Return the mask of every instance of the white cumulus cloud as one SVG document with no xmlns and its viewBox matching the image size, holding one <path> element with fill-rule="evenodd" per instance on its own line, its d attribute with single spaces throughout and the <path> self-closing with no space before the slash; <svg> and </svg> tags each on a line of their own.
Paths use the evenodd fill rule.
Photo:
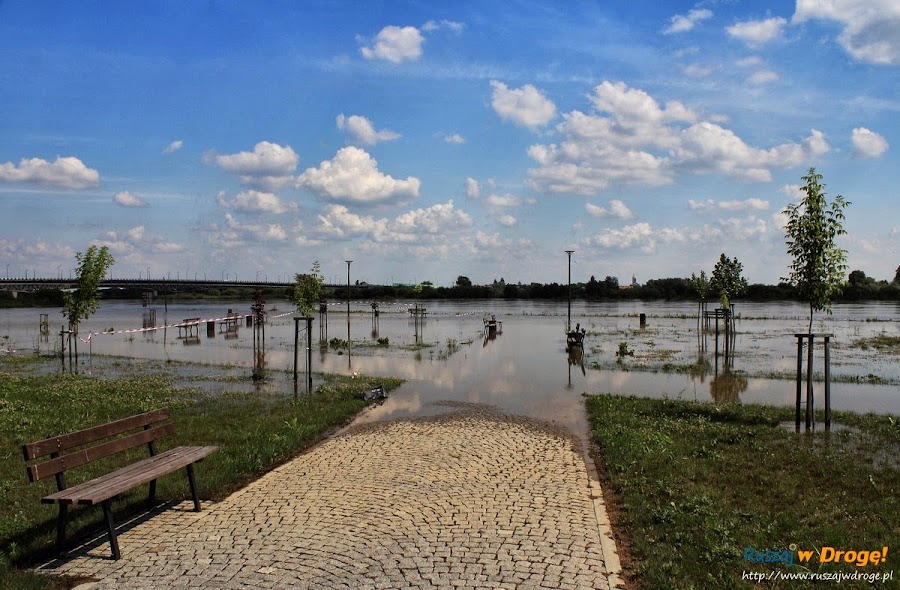
<svg viewBox="0 0 900 590">
<path fill-rule="evenodd" d="M 481 193 L 480 190 L 480 186 L 479 182 L 475 179 L 467 176 L 466 181 L 466 197 L 473 199 L 478 199 Z"/>
<path fill-rule="evenodd" d="M 299 162 L 299 157 L 290 146 L 283 146 L 267 141 L 261 141 L 256 144 L 252 152 L 242 151 L 236 154 L 221 155 L 212 153 L 204 154 L 204 161 L 215 164 L 229 172 L 238 175 L 241 183 L 263 191 L 272 192 L 293 181 L 292 176 Z"/>
<path fill-rule="evenodd" d="M 505 227 L 513 227 L 517 225 L 517 220 L 514 216 L 507 214 L 502 214 L 497 219 L 498 223 Z"/>
<path fill-rule="evenodd" d="M 383 60 L 395 63 L 417 60 L 422 54 L 422 46 L 424 42 L 424 38 L 421 33 L 416 27 L 408 26 L 403 27 L 393 26 L 386 26 L 377 34 L 371 47 L 360 47 L 360 52 L 364 58 L 371 60 Z"/>
<path fill-rule="evenodd" d="M 500 208 L 505 207 L 512 207 L 522 205 L 522 199 L 514 195 L 508 194 L 504 195 L 492 194 L 484 199 L 484 203 L 491 207 L 496 207 Z"/>
<path fill-rule="evenodd" d="M 775 71 L 763 69 L 764 70 L 759 70 L 751 74 L 747 79 L 750 84 L 757 85 L 761 85 L 773 82 L 779 80 L 779 76 Z"/>
<path fill-rule="evenodd" d="M 530 187 L 543 192 L 593 195 L 613 184 L 663 185 L 673 183 L 677 173 L 706 174 L 716 172 L 745 181 L 770 181 L 772 168 L 798 166 L 831 149 L 823 133 L 812 129 L 808 138 L 763 149 L 749 145 L 733 131 L 711 120 L 702 120 L 698 114 L 678 101 L 668 101 L 664 106 L 647 93 L 624 84 L 606 81 L 596 87 L 590 99 L 597 111 L 586 113 L 576 110 L 564 114 L 555 131 L 561 138 L 559 142 L 531 145 L 527 153 L 538 165 L 528 171 Z"/>
<path fill-rule="evenodd" d="M 623 201 L 615 199 L 609 200 L 609 207 L 605 208 L 591 203 L 586 203 L 585 208 L 589 216 L 601 218 L 615 218 L 625 220 L 633 219 L 634 213 L 627 207 Z"/>
<path fill-rule="evenodd" d="M 444 141 L 451 144 L 461 145 L 466 143 L 466 139 L 459 134 L 453 133 L 455 134 L 449 134 L 444 136 Z"/>
<path fill-rule="evenodd" d="M 316 168 L 308 168 L 304 173 L 297 177 L 295 187 L 302 189 L 307 189 L 325 198 L 361 203 L 376 203 L 400 200 L 417 197 L 419 193 L 420 181 L 414 177 L 408 177 L 404 180 L 394 178 L 379 171 L 375 160 L 365 150 L 352 146 L 348 146 L 338 151 L 333 159 L 324 161 Z"/>
<path fill-rule="evenodd" d="M 699 201 L 691 199 L 687 203 L 691 210 L 698 211 L 722 210 L 733 211 L 738 211 L 753 210 L 764 211 L 769 209 L 769 202 L 758 198 L 749 198 L 744 200 L 717 201 L 710 199 Z"/>
<path fill-rule="evenodd" d="M 725 28 L 729 35 L 742 41 L 750 47 L 759 47 L 780 38 L 784 28 L 788 21 L 781 17 L 773 17 L 762 20 L 754 20 L 739 22 Z"/>
<path fill-rule="evenodd" d="M 227 228 L 233 232 L 244 237 L 257 241 L 274 242 L 279 242 L 284 241 L 287 237 L 287 233 L 279 224 L 253 223 L 242 223 L 229 213 L 225 213 L 225 219 Z"/>
<path fill-rule="evenodd" d="M 58 157 L 52 163 L 40 158 L 22 159 L 17 166 L 11 162 L 0 164 L 0 181 L 30 183 L 79 190 L 98 187 L 100 180 L 99 172 L 86 166 L 82 161 L 75 157 Z"/>
<path fill-rule="evenodd" d="M 471 227 L 473 223 L 471 217 L 463 211 L 456 208 L 451 200 L 425 208 L 416 209 L 399 215 L 393 219 L 365 216 L 352 212 L 346 206 L 334 204 L 328 206 L 323 214 L 319 215 L 318 233 L 324 236 L 345 239 L 361 237 L 374 243 L 387 244 L 416 244 L 421 245 L 445 243 L 450 235 Z"/>
<path fill-rule="evenodd" d="M 680 230 L 669 228 L 654 230 L 649 223 L 638 223 L 620 228 L 604 230 L 582 241 L 585 246 L 594 248 L 615 249 L 623 250 L 637 248 L 648 255 L 656 252 L 657 244 L 662 243 L 683 242 L 686 238 Z"/>
<path fill-rule="evenodd" d="M 854 149 L 854 153 L 857 157 L 870 158 L 874 158 L 883 154 L 890 146 L 883 136 L 875 132 L 863 127 L 859 127 L 852 130 L 851 139 Z"/>
<path fill-rule="evenodd" d="M 546 125 L 555 116 L 556 110 L 555 104 L 544 96 L 534 86 L 527 84 L 517 89 L 511 89 L 501 82 L 494 80 L 490 82 L 492 89 L 492 105 L 494 110 L 502 119 L 510 121 L 518 126 L 535 127 Z"/>
<path fill-rule="evenodd" d="M 261 141 L 254 146 L 253 152 L 242 151 L 236 154 L 214 156 L 214 162 L 225 170 L 235 174 L 251 176 L 280 176 L 292 174 L 299 162 L 299 157 L 290 146 L 282 146 L 266 141 Z"/>
<path fill-rule="evenodd" d="M 179 150 L 183 147 L 183 140 L 174 140 L 168 144 L 166 148 L 165 147 L 162 154 L 168 155 L 173 153 Z"/>
<path fill-rule="evenodd" d="M 127 191 L 121 191 L 114 194 L 113 201 L 119 205 L 125 207 L 138 208 L 147 206 L 146 202 Z"/>
<path fill-rule="evenodd" d="M 255 214 L 281 214 L 290 211 L 294 211 L 298 208 L 295 203 L 284 204 L 274 193 L 251 190 L 239 192 L 234 199 L 230 200 L 225 199 L 224 192 L 220 192 L 217 196 L 217 203 L 221 206 L 227 208 L 232 208 L 239 212 Z"/>
<path fill-rule="evenodd" d="M 351 138 L 353 142 L 372 145 L 382 141 L 392 141 L 400 138 L 402 135 L 390 130 L 381 130 L 377 131 L 369 119 L 365 117 L 357 115 L 352 115 L 348 117 L 342 113 L 335 118 L 338 129 L 345 130 L 351 134 Z"/>
<path fill-rule="evenodd" d="M 696 24 L 713 16 L 712 10 L 704 9 L 692 9 L 685 15 L 676 15 L 671 17 L 671 23 L 663 31 L 664 34 L 670 34 L 686 32 L 692 30 Z"/>
<path fill-rule="evenodd" d="M 827 20 L 839 23 L 843 27 L 838 39 L 839 44 L 853 57 L 862 62 L 885 65 L 900 65 L 900 4 L 895 0 L 797 0 L 792 22 L 799 23 L 811 20 Z"/>
</svg>

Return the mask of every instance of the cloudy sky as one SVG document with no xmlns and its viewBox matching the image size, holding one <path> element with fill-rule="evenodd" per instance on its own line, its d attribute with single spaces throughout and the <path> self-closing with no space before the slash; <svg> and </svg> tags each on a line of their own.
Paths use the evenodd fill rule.
<svg viewBox="0 0 900 590">
<path fill-rule="evenodd" d="M 108 245 L 117 259 L 112 277 L 161 276 L 282 280 L 320 260 L 327 281 L 346 281 L 346 259 L 353 259 L 352 278 L 377 283 L 430 281 L 449 286 L 462 274 L 477 282 L 565 282 L 567 249 L 573 249 L 573 278 L 617 276 L 622 282 L 709 272 L 721 252 L 741 259 L 749 282 L 775 283 L 788 272 L 781 210 L 797 197 L 801 178 L 811 165 L 823 174 L 827 192 L 851 201 L 846 224 L 850 267 L 889 280 L 900 263 L 900 188 L 900 3 L 893 0 L 572 1 L 383 2 L 363 5 L 357 2 L 44 2 L 4 0 L 0 13 L 0 274 L 56 277 L 70 273 L 76 253 L 91 244 Z"/>
</svg>

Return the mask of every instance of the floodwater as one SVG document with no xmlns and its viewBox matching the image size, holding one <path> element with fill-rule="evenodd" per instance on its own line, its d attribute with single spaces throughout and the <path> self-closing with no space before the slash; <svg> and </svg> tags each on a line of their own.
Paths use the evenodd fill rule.
<svg viewBox="0 0 900 590">
<path fill-rule="evenodd" d="M 807 332 L 807 306 L 793 303 L 739 303 L 736 307 L 736 330 L 726 363 L 724 325 L 720 326 L 718 356 L 714 329 L 702 334 L 698 327 L 696 302 L 572 302 L 572 321 L 587 329 L 583 356 L 566 352 L 567 302 L 485 301 L 422 301 L 428 315 L 417 320 L 411 302 L 381 302 L 377 322 L 368 302 L 352 302 L 349 316 L 344 302 L 328 305 L 327 330 L 316 316 L 311 334 L 313 371 L 395 376 L 408 382 L 365 416 L 365 421 L 443 412 L 437 401 L 475 402 L 560 423 L 576 431 L 585 431 L 582 393 L 619 393 L 698 400 L 794 405 L 797 354 L 796 333 Z M 251 302 L 207 302 L 144 306 L 139 302 L 107 302 L 81 326 L 80 361 L 101 377 L 105 359 L 116 357 L 230 366 L 249 378 L 254 366 L 254 328 L 246 326 Z M 817 314 L 813 331 L 830 334 L 832 408 L 900 415 L 900 366 L 897 353 L 871 347 L 873 337 L 900 338 L 900 305 L 891 302 L 836 306 L 833 315 Z M 58 308 L 0 310 L 0 349 L 6 354 L 59 352 L 63 318 Z M 294 365 L 295 322 L 289 302 L 269 303 L 264 335 L 265 365 L 271 388 L 289 389 Z M 305 323 L 301 321 L 299 368 L 304 383 L 306 338 Z M 492 315 L 502 323 L 496 333 L 486 331 L 483 319 Z M 242 316 L 233 330 L 224 319 L 229 310 Z M 814 373 L 822 370 L 823 350 L 816 344 Z M 49 335 L 40 335 L 40 313 L 48 315 Z M 201 318 L 201 325 L 190 328 L 176 326 L 187 318 Z M 328 345 L 332 339 L 350 340 L 350 349 Z M 816 406 L 822 408 L 822 383 L 818 383 Z M 646 328 L 640 329 L 639 314 L 647 314 Z M 630 355 L 616 356 L 623 342 Z M 169 327 L 143 330 L 145 324 Z"/>
</svg>

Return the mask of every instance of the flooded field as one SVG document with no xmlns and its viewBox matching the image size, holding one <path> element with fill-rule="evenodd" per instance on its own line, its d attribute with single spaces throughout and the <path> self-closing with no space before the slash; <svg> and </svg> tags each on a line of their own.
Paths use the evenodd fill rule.
<svg viewBox="0 0 900 590">
<path fill-rule="evenodd" d="M 418 320 L 411 312 L 415 302 L 381 302 L 377 321 L 368 302 L 352 302 L 348 317 L 346 304 L 335 303 L 328 306 L 327 331 L 316 316 L 312 331 L 313 371 L 398 376 L 409 381 L 388 400 L 368 413 L 365 420 L 441 412 L 437 401 L 488 403 L 513 412 L 556 421 L 582 429 L 581 393 L 607 392 L 690 399 L 793 405 L 797 352 L 794 334 L 807 331 L 807 308 L 795 303 L 738 304 L 730 362 L 715 353 L 715 331 L 698 329 L 696 304 L 663 302 L 572 302 L 572 322 L 587 329 L 583 356 L 566 354 L 566 302 L 506 301 L 423 301 L 428 314 Z M 101 376 L 127 370 L 133 362 L 198 363 L 208 368 L 186 367 L 181 371 L 197 382 L 207 374 L 248 384 L 254 365 L 254 332 L 243 317 L 250 314 L 250 302 L 227 301 L 157 305 L 155 322 L 141 302 L 108 302 L 81 327 L 80 368 Z M 900 415 L 900 305 L 869 303 L 836 306 L 833 315 L 818 314 L 813 331 L 831 334 L 832 408 Z M 59 308 L 0 310 L 0 349 L 6 354 L 59 353 L 62 318 Z M 295 324 L 289 302 L 269 303 L 264 339 L 266 382 L 256 386 L 266 391 L 291 391 Z M 301 322 L 299 368 L 305 373 L 306 322 Z M 494 315 L 502 324 L 495 333 L 487 333 L 483 319 Z M 176 326 L 188 318 L 200 318 L 202 323 L 189 329 Z M 40 314 L 48 314 L 49 335 L 40 334 Z M 822 351 L 817 345 L 814 371 L 822 371 Z M 724 327 L 720 325 L 719 352 L 724 353 Z M 237 322 L 227 320 L 228 310 L 241 316 Z M 641 330 L 638 315 L 646 313 L 646 326 Z M 821 407 L 821 385 L 817 387 L 817 405 Z M 143 325 L 169 326 L 144 330 Z"/>
</svg>

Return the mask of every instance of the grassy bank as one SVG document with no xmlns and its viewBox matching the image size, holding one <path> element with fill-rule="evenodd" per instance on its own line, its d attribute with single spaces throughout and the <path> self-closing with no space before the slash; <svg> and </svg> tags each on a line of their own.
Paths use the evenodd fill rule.
<svg viewBox="0 0 900 590">
<path fill-rule="evenodd" d="M 367 404 L 354 394 L 380 384 L 389 389 L 397 388 L 401 380 L 380 378 L 329 376 L 313 395 L 279 395 L 228 391 L 228 382 L 215 392 L 173 386 L 171 376 L 161 372 L 128 378 L 107 380 L 81 376 L 27 375 L 27 367 L 4 361 L 0 366 L 0 552 L 0 589 L 47 588 L 48 579 L 17 569 L 46 554 L 54 539 L 56 506 L 40 504 L 40 498 L 53 489 L 53 478 L 32 484 L 27 482 L 20 448 L 21 444 L 159 407 L 171 407 L 177 435 L 162 441 L 161 449 L 179 445 L 217 444 L 222 448 L 197 467 L 200 497 L 218 500 L 305 449 L 332 428 L 345 423 Z M 69 524 L 69 537 L 101 528 L 102 510 L 75 509 Z M 161 501 L 190 497 L 185 478 L 173 475 L 160 480 L 157 493 Z M 118 517 L 139 507 L 147 491 L 139 489 L 122 498 L 114 509 Z M 73 473 L 83 479 L 91 471 L 82 469 Z M 69 476 L 69 485 L 79 481 Z"/>
<path fill-rule="evenodd" d="M 835 420 L 848 428 L 813 435 L 793 433 L 778 424 L 793 421 L 792 409 L 743 405 L 725 405 L 604 395 L 588 397 L 587 404 L 594 439 L 600 448 L 600 467 L 612 500 L 613 528 L 624 535 L 618 540 L 626 554 L 625 565 L 634 588 L 753 588 L 755 583 L 742 579 L 743 572 L 883 572 L 896 570 L 893 581 L 877 587 L 900 587 L 900 546 L 895 545 L 900 536 L 900 418 L 835 412 Z M 889 545 L 888 562 L 859 568 L 852 564 L 819 564 L 817 555 L 807 564 L 796 563 L 788 570 L 781 564 L 752 563 L 744 560 L 745 548 L 787 550 L 793 543 L 800 550 L 821 550 L 822 546 L 845 550 L 879 550 Z M 761 587 L 809 587 L 813 582 L 765 581 Z M 839 587 L 870 587 L 860 582 L 844 581 Z"/>
</svg>

